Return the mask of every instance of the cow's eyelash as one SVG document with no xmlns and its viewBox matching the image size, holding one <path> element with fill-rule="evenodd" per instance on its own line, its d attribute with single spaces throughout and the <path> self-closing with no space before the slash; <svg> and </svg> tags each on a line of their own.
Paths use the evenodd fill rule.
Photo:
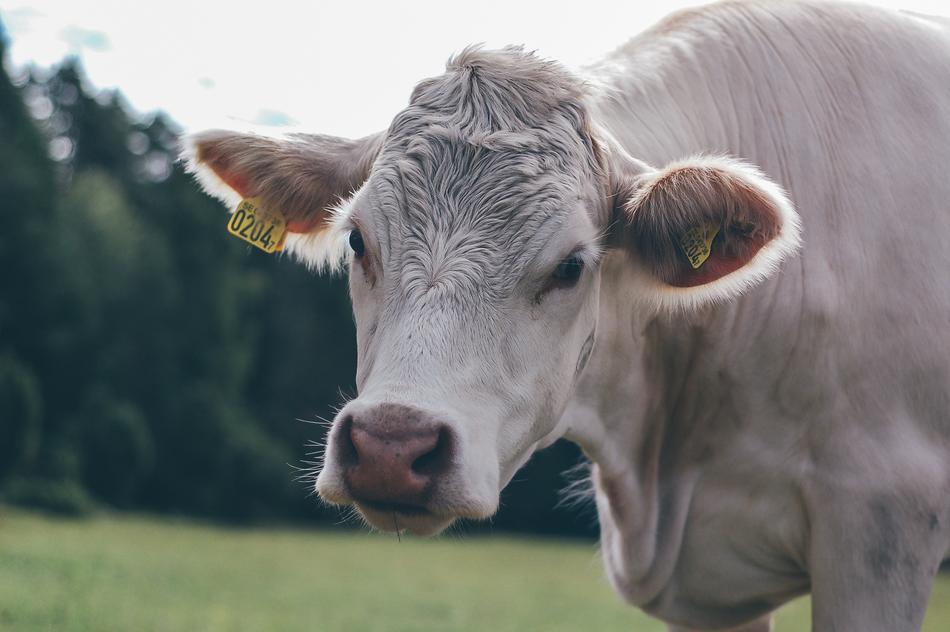
<svg viewBox="0 0 950 632">
<path fill-rule="evenodd" d="M 573 257 L 578 259 L 585 269 L 591 269 L 597 267 L 600 261 L 602 254 L 602 250 L 598 247 L 586 244 L 581 244 L 563 255 L 553 263 L 552 270 L 557 266 L 567 259 Z"/>
<path fill-rule="evenodd" d="M 549 267 L 542 283 L 541 289 L 537 293 L 534 299 L 536 303 L 540 303 L 544 296 L 554 290 L 569 290 L 575 287 L 585 273 L 596 266 L 600 261 L 599 250 L 586 245 L 580 245 L 558 260 L 554 267 Z"/>
</svg>

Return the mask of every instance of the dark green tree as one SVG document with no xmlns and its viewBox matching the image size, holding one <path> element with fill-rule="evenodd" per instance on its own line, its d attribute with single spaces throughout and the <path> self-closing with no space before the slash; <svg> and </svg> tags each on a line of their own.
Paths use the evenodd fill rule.
<svg viewBox="0 0 950 632">
<path fill-rule="evenodd" d="M 30 371 L 11 356 L 0 356 L 0 478 L 0 480 L 31 465 L 38 449 L 41 435 L 41 403 L 39 390 L 36 379 Z"/>
</svg>

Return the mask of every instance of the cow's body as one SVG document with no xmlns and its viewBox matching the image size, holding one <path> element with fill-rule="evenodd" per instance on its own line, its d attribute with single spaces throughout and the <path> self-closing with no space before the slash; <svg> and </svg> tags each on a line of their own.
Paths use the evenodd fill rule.
<svg viewBox="0 0 950 632">
<path fill-rule="evenodd" d="M 893 632 L 919 629 L 934 575 L 950 548 L 950 30 L 942 22 L 853 5 L 765 1 L 726 3 L 674 16 L 578 76 L 519 50 L 468 50 L 450 62 L 445 75 L 422 81 L 388 130 L 358 141 L 300 134 L 283 140 L 218 130 L 193 136 L 190 163 L 208 189 L 231 201 L 236 192 L 284 212 L 292 229 L 287 249 L 319 264 L 348 239 L 351 293 L 357 322 L 359 395 L 338 412 L 316 487 L 327 502 L 355 505 L 377 529 L 436 533 L 459 517 L 486 518 L 497 509 L 499 491 L 534 451 L 563 436 L 579 443 L 592 460 L 605 563 L 613 584 L 627 600 L 681 628 L 766 630 L 770 611 L 794 596 L 812 591 L 815 631 Z M 342 196 L 347 200 L 334 215 L 328 205 Z"/>
<path fill-rule="evenodd" d="M 775 3 L 719 5 L 675 17 L 631 42 L 593 70 L 599 81 L 598 118 L 630 153 L 656 165 L 695 152 L 722 152 L 757 163 L 786 187 L 804 222 L 803 252 L 778 275 L 734 303 L 704 310 L 687 320 L 642 312 L 630 288 L 637 284 L 619 253 L 605 264 L 597 344 L 566 417 L 572 420 L 569 435 L 592 449 L 605 560 L 614 585 L 629 600 L 670 621 L 698 627 L 734 625 L 768 611 L 796 594 L 814 590 L 817 629 L 831 630 L 838 610 L 854 629 L 913 629 L 937 565 L 950 544 L 950 32 L 924 20 L 860 7 Z"/>
</svg>

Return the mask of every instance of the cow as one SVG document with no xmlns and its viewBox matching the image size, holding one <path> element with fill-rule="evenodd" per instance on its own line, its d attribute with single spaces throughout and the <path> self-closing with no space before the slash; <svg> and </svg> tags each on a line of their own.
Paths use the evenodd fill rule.
<svg viewBox="0 0 950 632">
<path fill-rule="evenodd" d="M 436 534 L 459 518 L 482 520 L 496 512 L 500 491 L 532 454 L 562 437 L 577 443 L 589 459 L 607 577 L 621 597 L 677 629 L 768 631 L 772 611 L 793 597 L 812 592 L 814 631 L 902 632 L 920 629 L 935 574 L 950 548 L 950 28 L 939 20 L 870 6 L 809 2 L 733 1 L 676 13 L 590 66 L 574 71 L 519 48 L 467 48 L 450 60 L 443 75 L 421 81 L 387 130 L 358 140 L 296 133 L 281 137 L 213 129 L 187 137 L 183 156 L 206 190 L 231 204 L 248 196 L 281 213 L 290 232 L 282 249 L 314 268 L 347 267 L 357 331 L 357 394 L 335 416 L 315 490 L 328 504 L 353 505 L 376 530 Z"/>
</svg>

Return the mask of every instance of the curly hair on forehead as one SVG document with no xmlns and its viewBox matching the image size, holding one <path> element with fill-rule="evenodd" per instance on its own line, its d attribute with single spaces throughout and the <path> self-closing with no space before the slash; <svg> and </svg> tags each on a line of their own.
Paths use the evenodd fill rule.
<svg viewBox="0 0 950 632">
<path fill-rule="evenodd" d="M 558 63 L 543 59 L 521 47 L 511 46 L 498 50 L 486 50 L 479 46 L 470 46 L 448 60 L 445 74 L 421 81 L 413 91 L 409 104 L 430 111 L 456 115 L 455 122 L 473 131 L 493 132 L 502 131 L 517 131 L 542 126 L 560 114 L 581 111 L 580 105 L 586 93 L 583 82 Z"/>
<path fill-rule="evenodd" d="M 490 150 L 514 149 L 531 151 L 560 140 L 551 134 L 569 131 L 577 134 L 571 140 L 576 142 L 578 135 L 584 143 L 592 143 L 589 123 L 585 106 L 586 88 L 584 82 L 558 63 L 543 59 L 521 47 L 510 46 L 499 50 L 486 50 L 478 46 L 470 46 L 449 60 L 444 74 L 421 81 L 414 89 L 408 107 L 395 117 L 389 130 L 390 139 L 404 139 L 409 136 L 429 132 L 453 141 L 468 143 Z"/>
<path fill-rule="evenodd" d="M 603 176 L 604 159 L 600 144 L 595 142 L 585 103 L 585 83 L 555 61 L 545 60 L 517 46 L 491 51 L 472 45 L 448 61 L 445 74 L 421 81 L 414 90 L 408 106 L 396 116 L 388 130 L 382 154 L 404 174 L 403 187 L 415 179 L 418 187 L 434 193 L 458 193 L 481 200 L 483 209 L 490 201 L 518 203 L 540 180 L 553 177 L 567 186 L 572 177 Z"/>
</svg>

